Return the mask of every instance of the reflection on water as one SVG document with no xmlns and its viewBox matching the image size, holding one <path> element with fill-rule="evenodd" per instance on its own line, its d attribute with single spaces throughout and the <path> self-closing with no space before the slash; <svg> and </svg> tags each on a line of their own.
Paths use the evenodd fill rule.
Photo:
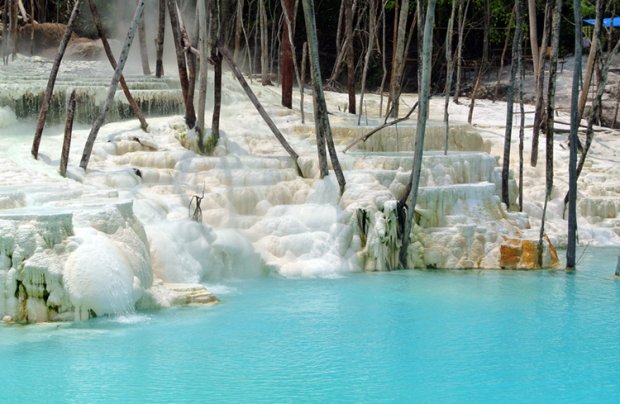
<svg viewBox="0 0 620 404">
<path fill-rule="evenodd" d="M 620 397 L 620 281 L 611 279 L 619 252 L 612 249 L 590 249 L 584 256 L 576 273 L 553 271 L 529 272 L 499 271 L 411 271 L 358 274 L 335 279 L 282 279 L 277 277 L 227 282 L 214 286 L 224 301 L 215 307 L 191 307 L 76 323 L 27 326 L 0 326 L 0 377 L 7 382 L 0 391 L 0 401 L 148 402 L 219 401 L 231 402 L 318 401 L 420 401 L 443 402 L 484 401 L 567 401 L 616 402 Z"/>
</svg>

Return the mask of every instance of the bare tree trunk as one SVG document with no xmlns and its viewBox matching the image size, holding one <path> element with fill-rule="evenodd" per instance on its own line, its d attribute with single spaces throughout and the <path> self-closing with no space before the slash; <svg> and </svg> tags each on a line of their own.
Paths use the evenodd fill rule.
<svg viewBox="0 0 620 404">
<path fill-rule="evenodd" d="M 464 36 L 464 31 L 465 25 L 468 9 L 470 2 L 469 0 L 459 0 L 458 19 L 458 36 L 456 64 L 456 81 L 455 90 L 453 98 L 453 102 L 457 104 L 459 103 L 458 99 L 459 99 L 460 94 L 462 70 L 462 51 Z"/>
<path fill-rule="evenodd" d="M 411 186 L 408 196 L 407 211 L 407 216 L 405 221 L 399 257 L 400 265 L 404 268 L 408 268 L 408 250 L 411 230 L 413 226 L 413 222 L 419 187 L 426 127 L 429 105 L 429 96 L 431 69 L 433 27 L 434 23 L 435 0 L 428 0 L 428 4 L 426 8 L 426 16 L 424 24 L 424 40 L 422 52 L 422 68 L 421 85 L 419 91 L 419 101 L 420 109 L 418 114 L 418 118 L 416 138 L 414 149 L 414 154 L 413 165 L 409 182 Z M 418 0 L 418 11 L 420 8 L 420 4 L 422 0 Z"/>
<path fill-rule="evenodd" d="M 338 181 L 341 193 L 343 193 L 346 185 L 346 182 L 339 163 L 331 135 L 331 130 L 323 91 L 319 60 L 318 45 L 314 7 L 314 0 L 302 0 L 303 9 L 309 48 L 312 81 L 314 92 L 313 102 L 314 106 L 315 126 L 319 159 L 320 175 L 323 179 L 328 173 L 325 145 L 326 142 L 329 150 L 333 169 Z"/>
<path fill-rule="evenodd" d="M 166 0 L 159 0 L 158 9 L 158 32 L 156 40 L 156 77 L 161 78 L 164 74 L 163 60 L 163 56 L 165 36 L 165 22 Z"/>
<path fill-rule="evenodd" d="M 236 63 L 239 63 L 241 48 L 241 41 L 244 28 L 243 27 L 243 12 L 245 0 L 237 0 L 236 12 L 235 25 L 234 53 L 234 59 Z"/>
<path fill-rule="evenodd" d="M 184 49 L 179 17 L 176 4 L 176 0 L 167 0 L 167 6 L 169 14 L 175 46 L 178 70 L 181 87 L 186 111 L 185 116 L 185 121 L 188 127 L 191 129 L 195 126 L 196 119 L 196 115 L 193 103 L 193 96 L 190 92 L 190 86 Z"/>
<path fill-rule="evenodd" d="M 283 12 L 286 16 L 281 35 L 281 53 L 280 68 L 282 92 L 281 99 L 282 106 L 292 109 L 293 79 L 293 72 L 294 68 L 293 57 L 293 45 L 290 39 L 294 33 L 294 22 L 293 18 L 294 12 L 294 0 L 282 0 Z M 288 31 L 290 27 L 293 32 Z"/>
<path fill-rule="evenodd" d="M 8 64 L 9 44 L 9 24 L 10 4 L 9 0 L 5 0 L 3 10 L 3 32 L 2 39 L 3 37 L 2 46 L 2 52 L 3 64 L 6 65 Z"/>
<path fill-rule="evenodd" d="M 67 104 L 67 115 L 66 119 L 64 135 L 59 172 L 61 176 L 65 177 L 66 175 L 67 168 L 69 157 L 74 116 L 76 107 L 76 90 L 74 89 L 71 93 L 70 97 Z"/>
<path fill-rule="evenodd" d="M 377 20 L 376 12 L 377 8 L 377 0 L 370 0 L 369 13 L 368 34 L 369 32 L 368 46 L 364 61 L 364 65 L 362 75 L 359 108 L 358 121 L 358 125 L 360 125 L 362 114 L 364 97 L 365 93 L 367 75 L 370 58 L 374 49 L 375 35 Z"/>
<path fill-rule="evenodd" d="M 270 78 L 269 59 L 268 32 L 268 26 L 266 9 L 265 4 L 265 0 L 258 0 L 259 4 L 259 12 L 261 52 L 261 80 L 263 86 L 272 85 Z"/>
<path fill-rule="evenodd" d="M 387 49 L 386 44 L 386 23 L 385 6 L 385 2 L 382 9 L 382 47 L 381 51 L 382 59 L 382 69 L 383 73 L 382 78 L 380 89 L 380 94 L 379 115 L 383 117 L 383 100 L 384 96 L 385 84 L 387 76 L 386 49 Z"/>
<path fill-rule="evenodd" d="M 145 26 L 144 13 L 139 24 L 138 32 L 141 58 L 143 74 L 147 76 L 151 74 L 148 57 L 148 51 L 146 37 Z M 140 0 L 136 0 L 137 5 Z"/>
<path fill-rule="evenodd" d="M 523 212 L 523 185 L 524 163 L 524 141 L 525 119 L 525 113 L 523 95 L 524 97 L 523 82 L 525 78 L 524 65 L 521 57 L 519 59 L 518 65 L 519 83 L 519 110 L 520 114 L 519 133 L 519 164 L 518 201 L 519 211 Z"/>
<path fill-rule="evenodd" d="M 551 8 L 552 2 L 547 2 L 545 5 L 545 16 L 543 30 L 543 34 L 538 62 L 538 73 L 536 77 L 536 93 L 535 97 L 536 101 L 534 121 L 532 135 L 531 158 L 530 163 L 534 168 L 537 164 L 538 157 L 539 139 L 541 124 L 544 118 L 543 110 L 544 100 L 543 89 L 544 91 L 544 69 L 547 53 L 547 49 L 549 38 L 549 34 L 551 23 Z M 542 243 L 542 237 L 539 241 Z M 542 244 L 540 246 L 542 249 Z"/>
<path fill-rule="evenodd" d="M 591 45 L 588 56 L 585 74 L 583 78 L 583 87 L 580 95 L 578 109 L 578 118 L 582 119 L 586 105 L 594 68 L 595 62 L 599 48 L 599 36 L 602 23 L 604 8 L 604 1 L 600 0 L 596 0 L 596 20 L 593 32 L 593 36 L 591 41 Z M 581 57 L 581 55 L 575 55 L 575 57 Z"/>
<path fill-rule="evenodd" d="M 450 92 L 452 84 L 452 80 L 454 72 L 454 68 L 452 60 L 453 53 L 452 46 L 452 42 L 454 23 L 454 19 L 455 17 L 457 0 L 452 0 L 451 15 L 448 24 L 448 28 L 446 34 L 446 46 L 445 50 L 446 66 L 447 71 L 446 76 L 445 98 L 444 105 L 445 142 L 444 143 L 444 153 L 446 156 L 448 152 L 449 134 L 449 106 Z"/>
<path fill-rule="evenodd" d="M 116 69 L 117 65 L 116 61 L 104 31 L 94 0 L 88 0 L 91 13 L 100 39 L 107 57 L 113 69 Z M 126 98 L 136 117 L 140 122 L 142 130 L 146 131 L 148 125 L 143 113 L 132 96 L 123 75 L 120 76 L 120 84 Z"/>
<path fill-rule="evenodd" d="M 139 24 L 139 21 L 143 13 L 145 4 L 145 0 L 140 0 L 133 16 L 130 27 L 119 58 L 118 64 L 115 70 L 108 92 L 107 97 L 101 109 L 99 116 L 95 121 L 90 132 L 85 146 L 80 165 L 85 170 L 86 170 L 98 132 L 103 124 L 110 106 L 114 98 L 121 75 L 129 54 L 129 51 Z"/>
<path fill-rule="evenodd" d="M 567 270 L 574 270 L 576 266 L 577 219 L 576 209 L 577 189 L 577 177 L 576 173 L 577 153 L 577 147 L 578 139 L 577 135 L 580 118 L 578 107 L 579 85 L 581 70 L 581 62 L 582 44 L 581 40 L 582 32 L 582 26 L 581 5 L 580 0 L 573 0 L 575 28 L 575 65 L 573 75 L 573 80 L 571 98 L 571 127 L 570 134 L 569 177 L 569 195 L 568 218 L 568 238 L 566 258 L 567 262 L 566 267 Z"/>
<path fill-rule="evenodd" d="M 79 13 L 79 9 L 82 3 L 82 0 L 78 0 L 75 4 L 61 40 L 50 74 L 38 118 L 31 153 L 36 160 L 38 157 L 38 153 L 44 127 L 52 95 L 60 64 L 70 38 L 73 31 L 73 27 Z"/>
<path fill-rule="evenodd" d="M 503 162 L 501 178 L 502 188 L 502 202 L 506 204 L 507 209 L 510 209 L 509 187 L 510 157 L 513 116 L 514 95 L 515 83 L 518 67 L 518 61 L 521 55 L 522 11 L 522 0 L 516 0 L 515 4 L 516 8 L 515 15 L 516 24 L 515 29 L 512 46 L 511 71 L 510 84 L 508 88 L 507 100 L 506 125 L 504 143 Z"/>
<path fill-rule="evenodd" d="M 401 90 L 401 78 L 400 76 L 401 66 L 404 61 L 404 52 L 407 30 L 407 26 L 409 6 L 408 0 L 404 0 L 400 5 L 400 13 L 398 23 L 398 27 L 397 40 L 395 45 L 394 64 L 392 68 L 392 73 L 391 88 L 390 92 L 391 96 L 391 116 L 397 118 L 399 111 L 399 101 Z"/>
<path fill-rule="evenodd" d="M 208 42 L 208 32 L 207 21 L 209 14 L 206 3 L 208 2 L 210 8 L 212 3 L 208 0 L 198 0 L 198 12 L 199 38 L 200 62 L 198 112 L 197 119 L 198 149 L 204 153 L 205 151 L 204 143 L 205 127 L 205 117 L 207 90 L 208 60 L 207 55 L 209 51 Z"/>
<path fill-rule="evenodd" d="M 530 44 L 533 63 L 533 70 L 536 76 L 539 71 L 539 54 L 537 34 L 536 2 L 536 0 L 528 0 L 528 6 L 529 28 Z"/>
<path fill-rule="evenodd" d="M 12 60 L 15 60 L 17 52 L 18 46 L 18 34 L 17 36 L 18 28 L 18 19 L 19 9 L 17 0 L 11 0 L 10 19 L 10 43 L 12 58 Z M 4 1 L 10 1 L 6 0 Z"/>
<path fill-rule="evenodd" d="M 305 123 L 304 100 L 305 79 L 306 75 L 307 57 L 307 42 L 304 42 L 303 46 L 302 55 L 301 77 L 300 78 L 300 99 L 301 121 L 303 125 Z"/>
<path fill-rule="evenodd" d="M 233 57 L 230 52 L 226 47 L 223 46 L 218 48 L 220 53 L 230 66 L 233 73 L 241 85 L 250 100 L 273 133 L 292 159 L 298 164 L 298 155 L 286 140 L 273 121 L 269 116 L 254 93 L 236 64 L 234 62 Z M 298 165 L 298 171 L 300 171 Z"/>
<path fill-rule="evenodd" d="M 221 15 L 221 4 L 220 0 L 216 0 L 214 5 L 211 6 L 211 49 L 210 60 L 214 67 L 214 103 L 212 115 L 212 122 L 211 131 L 215 142 L 219 141 L 220 134 L 219 130 L 221 109 L 222 91 L 222 55 L 219 48 L 218 43 L 220 37 L 222 24 Z"/>
<path fill-rule="evenodd" d="M 353 36 L 353 29 L 352 0 L 344 0 L 346 4 L 345 7 L 345 18 L 346 40 L 345 44 L 346 52 L 347 75 L 347 79 L 348 101 L 349 105 L 348 109 L 351 114 L 356 114 L 355 84 L 355 66 L 354 59 Z"/>
<path fill-rule="evenodd" d="M 485 0 L 485 12 L 483 38 L 483 51 L 477 76 L 471 98 L 470 106 L 468 116 L 468 123 L 471 124 L 473 117 L 473 113 L 475 105 L 475 102 L 482 78 L 486 71 L 486 65 L 488 57 L 488 39 L 490 27 L 491 10 L 490 9 L 490 0 Z"/>
</svg>

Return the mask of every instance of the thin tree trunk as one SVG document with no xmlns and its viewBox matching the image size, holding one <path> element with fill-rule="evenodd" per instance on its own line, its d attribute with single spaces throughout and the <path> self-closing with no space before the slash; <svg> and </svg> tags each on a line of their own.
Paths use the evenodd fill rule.
<svg viewBox="0 0 620 404">
<path fill-rule="evenodd" d="M 524 140 L 525 120 L 524 97 L 523 82 L 525 78 L 524 65 L 521 57 L 518 62 L 519 86 L 519 109 L 520 113 L 519 134 L 519 165 L 518 200 L 519 212 L 523 212 L 523 186 L 524 164 Z"/>
<path fill-rule="evenodd" d="M 483 51 L 477 76 L 471 98 L 470 106 L 468 116 L 468 123 L 471 124 L 473 117 L 473 113 L 478 92 L 482 78 L 486 71 L 486 65 L 488 57 L 488 39 L 490 27 L 491 10 L 490 9 L 490 0 L 485 0 L 485 16 L 484 21 L 483 44 Z"/>
<path fill-rule="evenodd" d="M 604 1 L 600 0 L 596 0 L 596 20 L 593 32 L 593 36 L 591 41 L 591 45 L 588 56 L 585 74 L 583 78 L 583 87 L 580 95 L 578 107 L 578 118 L 581 119 L 584 113 L 593 73 L 599 47 L 599 36 L 602 23 L 604 8 Z M 577 55 L 574 57 L 581 57 L 581 55 Z"/>
<path fill-rule="evenodd" d="M 381 51 L 382 57 L 382 69 L 383 73 L 382 78 L 380 89 L 380 97 L 379 112 L 379 116 L 383 116 L 383 104 L 385 85 L 386 80 L 387 76 L 386 47 L 386 23 L 385 6 L 385 2 L 382 11 L 382 47 Z"/>
<path fill-rule="evenodd" d="M 369 32 L 368 46 L 364 61 L 364 65 L 362 73 L 359 107 L 358 122 L 358 126 L 360 125 L 361 121 L 366 84 L 367 75 L 370 58 L 374 49 L 375 35 L 377 20 L 376 12 L 377 6 L 377 0 L 370 0 L 369 13 L 368 34 Z"/>
<path fill-rule="evenodd" d="M 94 122 L 85 145 L 80 165 L 85 170 L 86 170 L 98 132 L 103 124 L 110 106 L 114 98 L 125 64 L 127 60 L 132 43 L 142 15 L 144 10 L 145 0 L 140 0 L 134 13 L 129 30 L 122 49 L 121 54 L 110 85 L 106 99 L 101 109 L 99 116 Z"/>
<path fill-rule="evenodd" d="M 243 12 L 245 0 L 237 0 L 236 12 L 235 27 L 234 52 L 234 59 L 237 64 L 239 61 L 241 50 L 241 41 L 244 28 L 243 27 Z"/>
<path fill-rule="evenodd" d="M 452 48 L 452 40 L 457 0 L 452 0 L 452 5 L 450 18 L 448 22 L 448 28 L 446 34 L 445 56 L 446 60 L 446 70 L 447 68 L 444 107 L 445 140 L 444 145 L 444 153 L 446 156 L 448 152 L 449 134 L 450 127 L 449 124 L 449 105 L 450 93 L 454 71 L 454 66 L 452 62 L 453 51 Z"/>
<path fill-rule="evenodd" d="M 34 55 L 34 33 L 35 21 L 36 5 L 35 7 L 36 0 L 30 0 L 31 11 L 31 15 L 30 36 L 30 47 L 29 51 L 31 56 Z"/>
<path fill-rule="evenodd" d="M 9 24 L 10 4 L 9 0 L 5 0 L 3 10 L 3 19 L 2 52 L 3 64 L 6 65 L 8 64 L 9 42 Z"/>
<path fill-rule="evenodd" d="M 281 51 L 280 68 L 282 92 L 281 99 L 282 105 L 287 108 L 292 109 L 293 81 L 293 74 L 294 68 L 293 57 L 293 45 L 291 39 L 294 34 L 294 21 L 292 17 L 294 14 L 294 0 L 282 0 L 283 12 L 285 16 L 285 23 L 283 26 L 281 40 Z"/>
<path fill-rule="evenodd" d="M 531 52 L 533 64 L 533 70 L 537 76 L 539 70 L 539 54 L 537 34 L 536 0 L 528 0 L 529 31 Z"/>
<path fill-rule="evenodd" d="M 18 28 L 18 15 L 19 13 L 18 0 L 12 0 L 11 4 L 10 17 L 10 43 L 12 58 L 12 60 L 15 60 L 17 54 L 18 44 L 18 34 L 17 36 Z M 10 1 L 6 0 L 4 1 Z"/>
<path fill-rule="evenodd" d="M 198 110 L 197 121 L 198 145 L 199 150 L 204 153 L 205 151 L 204 145 L 205 127 L 205 117 L 207 89 L 208 60 L 207 55 L 209 51 L 208 42 L 208 31 L 207 22 L 209 14 L 206 3 L 208 2 L 210 7 L 212 3 L 208 0 L 198 0 L 198 11 L 199 15 L 197 23 L 199 26 L 199 38 L 200 60 L 199 89 Z"/>
<path fill-rule="evenodd" d="M 219 130 L 221 109 L 222 93 L 222 55 L 219 48 L 218 43 L 220 36 L 222 24 L 220 7 L 221 7 L 220 0 L 216 0 L 214 5 L 211 6 L 211 49 L 210 60 L 214 67 L 214 103 L 212 115 L 212 121 L 211 132 L 215 142 L 219 141 L 220 134 Z"/>
<path fill-rule="evenodd" d="M 566 258 L 567 262 L 566 266 L 567 270 L 574 270 L 576 266 L 577 219 L 576 198 L 577 200 L 577 177 L 576 172 L 577 154 L 578 152 L 577 147 L 578 139 L 577 135 L 580 118 L 578 107 L 579 85 L 581 70 L 581 62 L 582 44 L 581 40 L 582 32 L 582 26 L 581 5 L 580 0 L 573 0 L 575 28 L 575 65 L 573 75 L 573 80 L 571 98 L 571 129 L 570 134 L 569 177 L 569 195 L 568 218 L 568 238 Z"/>
<path fill-rule="evenodd" d="M 345 19 L 346 39 L 345 43 L 346 53 L 347 75 L 348 105 L 349 103 L 348 109 L 350 114 L 356 114 L 355 81 L 355 66 L 354 59 L 353 36 L 353 29 L 352 0 L 345 0 L 346 5 L 345 8 Z"/>
<path fill-rule="evenodd" d="M 501 178 L 502 188 L 502 201 L 506 206 L 510 210 L 509 186 L 510 158 L 513 117 L 514 95 L 515 83 L 518 67 L 518 60 L 521 56 L 522 7 L 522 0 L 516 0 L 515 4 L 516 8 L 515 15 L 516 24 L 515 29 L 512 46 L 511 71 L 510 84 L 508 88 L 507 100 L 506 125 L 504 143 L 503 162 Z"/>
<path fill-rule="evenodd" d="M 117 63 L 105 34 L 94 0 L 88 0 L 91 13 L 100 39 L 107 57 L 113 69 L 116 69 Z M 124 94 L 135 116 L 140 122 L 142 130 L 146 131 L 148 126 L 143 113 L 137 104 L 130 91 L 123 75 L 120 76 L 120 84 Z"/>
<path fill-rule="evenodd" d="M 400 5 L 400 12 L 398 24 L 397 40 L 395 46 L 394 64 L 392 69 L 391 92 L 391 116 L 397 118 L 399 111 L 399 101 L 401 90 L 401 79 L 400 75 L 401 67 L 404 61 L 404 52 L 407 30 L 407 26 L 409 6 L 408 0 L 404 0 Z"/>
<path fill-rule="evenodd" d="M 312 81 L 314 92 L 313 102 L 314 106 L 315 127 L 319 160 L 320 177 L 324 178 L 328 173 L 325 142 L 329 150 L 333 169 L 338 181 L 341 193 L 343 193 L 346 185 L 346 182 L 339 163 L 331 135 L 331 130 L 323 91 L 319 60 L 318 47 L 318 41 L 313 0 L 302 0 L 309 50 Z"/>
<path fill-rule="evenodd" d="M 152 74 L 151 73 L 148 57 L 148 50 L 146 38 L 144 13 L 139 24 L 138 32 L 141 58 L 143 74 L 147 76 Z M 137 5 L 140 0 L 136 0 Z"/>
<path fill-rule="evenodd" d="M 302 61 L 300 83 L 300 99 L 301 121 L 303 125 L 305 123 L 304 100 L 304 94 L 306 73 L 307 59 L 307 42 L 304 42 L 303 46 L 302 55 Z"/>
<path fill-rule="evenodd" d="M 233 73 L 241 85 L 246 94 L 259 113 L 273 133 L 292 159 L 293 159 L 297 165 L 299 156 L 286 140 L 266 111 L 243 76 L 237 65 L 236 65 L 230 52 L 224 45 L 218 48 L 220 53 L 229 65 Z M 298 165 L 298 171 L 301 172 L 301 171 Z"/>
<path fill-rule="evenodd" d="M 545 16 L 543 30 L 543 34 L 539 56 L 538 71 L 536 78 L 536 93 L 535 97 L 536 101 L 534 121 L 532 135 L 531 158 L 530 163 L 532 167 L 537 166 L 539 142 L 540 128 L 544 118 L 543 108 L 544 102 L 544 97 L 543 93 L 544 87 L 544 68 L 547 55 L 547 49 L 549 38 L 549 32 L 551 28 L 551 8 L 552 2 L 547 2 L 545 5 Z M 542 237 L 540 241 L 542 244 Z"/>
<path fill-rule="evenodd" d="M 258 0 L 259 4 L 259 19 L 261 50 L 261 80 L 263 86 L 272 85 L 270 78 L 268 36 L 267 17 L 265 4 L 265 0 Z"/>
<path fill-rule="evenodd" d="M 414 149 L 414 154 L 413 165 L 409 182 L 411 185 L 408 195 L 407 214 L 404 227 L 399 257 L 400 265 L 404 268 L 408 267 L 408 250 L 411 230 L 413 226 L 413 222 L 419 187 L 423 154 L 425 134 L 429 105 L 429 92 L 431 73 L 432 43 L 435 5 L 435 0 L 428 0 L 428 4 L 426 8 L 426 16 L 424 24 L 424 40 L 422 52 L 422 68 L 421 85 L 419 91 L 420 97 L 416 139 Z M 420 4 L 422 0 L 418 0 L 418 11 L 420 8 Z"/>
<path fill-rule="evenodd" d="M 456 81 L 455 90 L 453 98 L 453 103 L 458 104 L 459 102 L 460 91 L 461 85 L 462 55 L 462 51 L 464 36 L 464 31 L 465 25 L 468 9 L 470 2 L 469 0 L 460 0 L 459 4 L 458 15 L 458 36 L 456 64 Z"/>
<path fill-rule="evenodd" d="M 190 86 L 184 49 L 183 48 L 183 40 L 181 32 L 179 17 L 175 0 L 167 0 L 167 4 L 172 30 L 175 45 L 177 62 L 180 82 L 186 111 L 185 116 L 185 121 L 189 129 L 192 129 L 195 125 L 196 119 L 196 115 L 193 103 L 193 98 L 190 92 Z"/>
<path fill-rule="evenodd" d="M 36 160 L 38 157 L 38 153 L 44 127 L 51 100 L 60 64 L 72 33 L 74 24 L 79 13 L 79 9 L 82 3 L 82 0 L 77 0 L 74 6 L 61 41 L 51 70 L 46 89 L 41 105 L 41 107 L 38 118 L 31 153 Z"/>
<path fill-rule="evenodd" d="M 69 157 L 74 116 L 76 107 L 76 90 L 74 89 L 71 93 L 69 100 L 67 104 L 67 113 L 63 143 L 60 163 L 59 170 L 60 175 L 64 177 L 66 176 L 66 174 Z"/>
<path fill-rule="evenodd" d="M 166 4 L 166 0 L 159 0 L 158 9 L 158 31 L 156 41 L 156 77 L 161 78 L 164 74 L 163 60 L 163 56 L 165 36 L 165 24 Z"/>
</svg>

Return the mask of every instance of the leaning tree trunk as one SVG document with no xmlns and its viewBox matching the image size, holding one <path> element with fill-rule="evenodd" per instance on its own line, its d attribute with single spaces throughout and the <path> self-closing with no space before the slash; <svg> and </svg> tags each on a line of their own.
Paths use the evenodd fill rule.
<svg viewBox="0 0 620 404">
<path fill-rule="evenodd" d="M 339 163 L 331 135 L 331 131 L 323 89 L 320 69 L 318 47 L 318 42 L 314 8 L 314 0 L 302 0 L 309 50 L 312 81 L 314 92 L 313 100 L 315 121 L 315 128 L 319 161 L 320 177 L 324 178 L 328 173 L 326 153 L 326 142 L 330 153 L 332 168 L 333 168 L 339 184 L 341 193 L 343 193 L 345 188 L 346 182 Z"/>
<path fill-rule="evenodd" d="M 165 34 L 165 20 L 166 0 L 159 0 L 158 9 L 158 31 L 156 41 L 156 78 L 161 78 L 164 74 L 163 61 L 163 57 Z"/>
<path fill-rule="evenodd" d="M 100 39 L 107 57 L 113 69 L 116 69 L 117 65 L 116 61 L 108 41 L 105 35 L 103 27 L 94 0 L 88 0 L 92 16 Z M 123 75 L 120 76 L 120 84 L 124 94 L 132 110 L 137 118 L 140 122 L 142 130 L 146 131 L 148 126 L 143 113 L 137 104 L 130 91 Z"/>
<path fill-rule="evenodd" d="M 432 43 L 434 19 L 435 0 L 429 0 L 426 9 L 426 16 L 424 26 L 424 39 L 422 53 L 422 66 L 421 85 L 419 91 L 419 107 L 416 138 L 414 149 L 414 154 L 413 165 L 409 182 L 411 186 L 408 198 L 408 204 L 407 215 L 402 236 L 402 242 L 399 255 L 400 266 L 405 269 L 408 265 L 408 250 L 416 205 L 420 179 L 426 126 L 429 106 L 429 92 L 431 73 Z M 417 0 L 419 5 L 422 0 Z"/>
<path fill-rule="evenodd" d="M 167 0 L 167 4 L 175 46 L 177 63 L 180 81 L 185 107 L 185 121 L 189 129 L 191 129 L 195 126 L 196 120 L 196 115 L 193 103 L 193 96 L 190 92 L 190 86 L 184 49 L 179 17 L 177 9 L 176 0 Z"/>
<path fill-rule="evenodd" d="M 110 106 L 114 98 L 125 64 L 127 60 L 132 43 L 142 15 L 144 10 L 145 0 L 140 0 L 133 16 L 129 30 L 122 49 L 121 54 L 110 85 L 106 99 L 102 107 L 99 115 L 93 124 L 86 143 L 80 164 L 83 169 L 86 170 L 98 132 L 103 124 Z"/>
<path fill-rule="evenodd" d="M 514 95 L 515 83 L 518 67 L 518 60 L 521 56 L 522 11 L 522 0 L 516 0 L 515 5 L 516 9 L 515 14 L 515 19 L 516 23 L 512 46 L 512 50 L 510 84 L 508 88 L 507 101 L 506 123 L 504 143 L 502 172 L 501 176 L 502 190 L 502 202 L 505 203 L 507 209 L 510 209 L 509 184 L 510 162 L 511 141 L 513 118 Z"/>
<path fill-rule="evenodd" d="M 452 6 L 451 13 L 446 34 L 445 48 L 446 68 L 447 69 L 446 78 L 444 109 L 445 139 L 444 144 L 444 153 L 446 156 L 448 152 L 449 134 L 449 105 L 450 93 L 454 71 L 454 67 L 452 61 L 453 52 L 452 49 L 452 40 L 457 0 L 452 0 Z"/>
<path fill-rule="evenodd" d="M 584 113 L 593 73 L 599 47 L 599 38 L 602 22 L 605 2 L 601 0 L 596 0 L 596 18 L 591 45 L 588 56 L 585 74 L 583 78 L 583 87 L 580 95 L 578 109 L 578 118 L 581 119 Z"/>
<path fill-rule="evenodd" d="M 52 96 L 60 64 L 72 33 L 73 31 L 73 27 L 78 16 L 82 0 L 78 0 L 75 4 L 61 40 L 50 74 L 38 117 L 31 153 L 36 160 L 38 157 L 38 153 L 44 127 Z"/>
<path fill-rule="evenodd" d="M 141 59 L 143 74 L 148 76 L 152 74 L 151 73 L 148 56 L 148 50 L 146 37 L 145 24 L 144 13 L 140 21 L 138 31 L 140 50 Z M 137 4 L 140 0 L 136 0 Z"/>
<path fill-rule="evenodd" d="M 578 106 L 579 86 L 579 82 L 581 71 L 581 60 L 582 44 L 581 40 L 582 32 L 582 26 L 581 5 L 580 0 L 573 0 L 575 28 L 575 65 L 573 74 L 573 78 L 571 98 L 571 117 L 570 144 L 569 167 L 569 196 L 568 219 L 568 238 L 566 258 L 567 262 L 566 266 L 567 270 L 574 270 L 576 265 L 576 247 L 577 225 L 576 205 L 577 193 L 577 177 L 576 173 L 577 153 L 577 145 L 578 141 L 577 134 L 580 120 Z"/>
</svg>

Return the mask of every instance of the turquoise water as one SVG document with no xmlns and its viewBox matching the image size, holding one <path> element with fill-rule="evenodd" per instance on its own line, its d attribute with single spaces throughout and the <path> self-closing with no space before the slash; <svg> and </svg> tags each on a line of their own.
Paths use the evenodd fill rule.
<svg viewBox="0 0 620 404">
<path fill-rule="evenodd" d="M 411 271 L 357 274 L 337 279 L 283 279 L 275 277 L 227 282 L 216 287 L 222 298 L 222 304 L 207 308 L 185 307 L 166 311 L 63 325 L 0 326 L 0 402 L 320 402 L 620 402 L 620 280 L 609 279 L 616 266 L 617 249 L 589 249 L 576 273 L 555 272 L 473 271 Z"/>
</svg>

